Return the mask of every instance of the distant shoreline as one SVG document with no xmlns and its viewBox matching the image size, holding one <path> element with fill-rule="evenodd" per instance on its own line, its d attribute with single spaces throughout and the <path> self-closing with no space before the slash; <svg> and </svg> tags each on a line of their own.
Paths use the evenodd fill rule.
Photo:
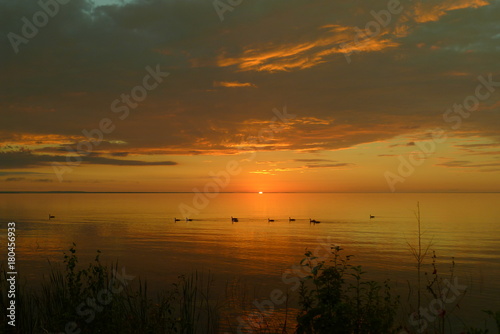
<svg viewBox="0 0 500 334">
<path fill-rule="evenodd" d="M 0 191 L 0 194 L 192 194 L 192 191 L 186 192 L 173 191 L 171 192 L 152 192 L 130 191 Z M 389 192 L 266 192 L 263 194 L 498 194 L 498 191 L 484 192 L 468 192 L 465 191 L 461 192 L 399 192 L 395 193 Z M 218 193 L 237 194 L 258 194 L 258 192 L 220 192 Z"/>
</svg>

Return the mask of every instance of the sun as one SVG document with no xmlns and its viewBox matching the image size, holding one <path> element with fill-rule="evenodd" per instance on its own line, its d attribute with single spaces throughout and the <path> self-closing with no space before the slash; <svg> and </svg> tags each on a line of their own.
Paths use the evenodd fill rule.
<svg viewBox="0 0 500 334">
<path fill-rule="evenodd" d="M 261 191 L 259 191 L 258 194 L 263 194 L 263 192 Z"/>
</svg>

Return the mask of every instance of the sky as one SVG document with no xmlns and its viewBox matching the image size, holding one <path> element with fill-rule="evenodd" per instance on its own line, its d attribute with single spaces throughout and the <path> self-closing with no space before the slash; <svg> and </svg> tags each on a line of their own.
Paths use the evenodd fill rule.
<svg viewBox="0 0 500 334">
<path fill-rule="evenodd" d="M 0 1 L 1 40 L 0 45 L 0 191 L 169 191 L 192 192 L 492 192 L 500 190 L 500 1 L 488 0 L 375 1 L 271 0 L 194 0 L 102 1 L 78 0 Z"/>
</svg>

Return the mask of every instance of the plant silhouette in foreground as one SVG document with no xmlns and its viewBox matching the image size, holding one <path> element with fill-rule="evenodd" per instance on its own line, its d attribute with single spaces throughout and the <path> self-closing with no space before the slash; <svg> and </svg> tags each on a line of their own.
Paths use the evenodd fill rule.
<svg viewBox="0 0 500 334">
<path fill-rule="evenodd" d="M 23 285 L 16 286 L 17 316 L 16 328 L 9 328 L 8 333 L 110 333 L 180 333 L 184 334 L 205 333 L 217 333 L 219 323 L 218 304 L 209 293 L 213 282 L 209 273 L 208 278 L 196 273 L 187 277 L 180 276 L 178 282 L 164 289 L 153 298 L 149 292 L 147 283 L 139 280 L 132 282 L 133 276 L 126 275 L 123 268 L 119 272 L 117 266 L 106 267 L 100 261 L 100 251 L 93 262 L 83 269 L 79 269 L 75 243 L 64 255 L 64 271 L 51 265 L 51 272 L 48 278 L 43 280 L 40 289 L 31 289 Z M 6 307 L 6 299 L 4 295 L 0 300 L 0 307 Z M 5 280 L 1 279 L 0 288 L 5 290 Z M 6 326 L 5 317 L 0 320 L 0 326 Z M 2 277 L 6 275 L 5 269 L 1 267 Z"/>
<path fill-rule="evenodd" d="M 341 334 L 362 333 L 366 334 L 375 333 L 394 333 L 394 320 L 399 302 L 398 296 L 393 299 L 388 281 L 381 283 L 363 280 L 363 271 L 361 266 L 354 266 L 349 263 L 351 256 L 342 257 L 340 254 L 343 249 L 338 246 L 331 246 L 333 258 L 330 263 L 323 261 L 318 262 L 310 251 L 306 251 L 305 256 L 301 263 L 310 274 L 301 280 L 299 294 L 300 312 L 297 318 L 297 333 L 337 333 Z"/>
<path fill-rule="evenodd" d="M 99 250 L 93 262 L 81 269 L 76 252 L 76 245 L 74 244 L 64 256 L 64 269 L 51 265 L 50 275 L 42 281 L 39 288 L 29 288 L 18 279 L 16 287 L 16 327 L 8 329 L 7 333 L 120 333 L 175 333 L 184 334 L 207 333 L 221 333 L 221 310 L 223 305 L 216 296 L 212 296 L 213 281 L 211 277 L 196 273 L 188 276 L 179 276 L 178 282 L 160 289 L 154 295 L 149 291 L 147 282 L 125 275 L 123 269 L 119 272 L 116 264 L 108 267 L 101 263 Z M 308 275 L 302 279 L 298 293 L 300 310 L 289 310 L 287 304 L 283 324 L 278 311 L 247 333 L 288 333 L 287 313 L 297 314 L 296 334 L 320 334 L 327 333 L 350 334 L 429 333 L 472 334 L 494 334 L 485 329 L 471 328 L 465 325 L 465 321 L 453 315 L 453 320 L 463 324 L 461 332 L 450 325 L 454 311 L 465 294 L 465 290 L 458 294 L 446 288 L 455 281 L 453 261 L 448 277 L 441 276 L 436 263 L 436 255 L 432 256 L 432 274 L 426 274 L 427 281 L 422 300 L 426 306 L 442 304 L 437 316 L 424 327 L 420 326 L 411 328 L 404 324 L 402 329 L 395 320 L 400 305 L 398 297 L 393 297 L 388 280 L 381 283 L 363 279 L 365 273 L 360 266 L 350 265 L 351 256 L 341 256 L 342 249 L 337 246 L 332 246 L 330 261 L 320 261 L 310 251 L 306 252 L 301 264 Z M 230 315 L 233 320 L 238 316 L 238 311 L 248 314 L 249 310 L 227 302 L 225 307 L 237 312 Z M 6 291 L 6 270 L 0 269 L 0 290 Z M 500 312 L 484 311 L 494 320 L 500 330 Z M 0 307 L 7 308 L 6 295 L 1 295 Z M 1 317 L 0 326 L 6 328 L 6 317 Z M 239 329 L 229 326 L 228 331 L 240 333 Z"/>
</svg>

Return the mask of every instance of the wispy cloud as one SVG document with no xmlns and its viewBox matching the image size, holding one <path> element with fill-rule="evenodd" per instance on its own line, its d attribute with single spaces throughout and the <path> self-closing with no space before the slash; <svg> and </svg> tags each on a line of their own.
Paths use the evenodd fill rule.
<svg viewBox="0 0 500 334">
<path fill-rule="evenodd" d="M 292 161 L 301 162 L 313 163 L 324 162 L 331 162 L 335 160 L 327 159 L 322 159 L 316 158 L 318 159 L 295 159 Z"/>
<path fill-rule="evenodd" d="M 19 182 L 24 181 L 42 183 L 47 183 L 54 182 L 54 180 L 52 179 L 30 179 L 23 177 L 11 177 L 5 179 L 5 182 Z"/>
<path fill-rule="evenodd" d="M 49 174 L 47 173 L 34 172 L 18 171 L 0 171 L 0 176 L 15 175 L 38 175 Z"/>
<path fill-rule="evenodd" d="M 306 162 L 306 165 L 294 166 L 278 167 L 266 169 L 261 169 L 249 172 L 255 174 L 261 174 L 274 175 L 278 173 L 285 172 L 290 172 L 297 171 L 303 173 L 317 168 L 334 169 L 355 168 L 357 165 L 353 163 L 337 162 L 335 160 L 325 159 L 294 159 L 293 162 L 300 162 L 298 163 Z M 282 162 L 266 162 L 273 166 L 281 164 L 287 163 L 287 160 Z"/>
<path fill-rule="evenodd" d="M 252 87 L 257 87 L 255 84 L 249 83 L 233 82 L 215 81 L 214 83 L 214 87 L 220 87 L 233 88 Z"/>
<path fill-rule="evenodd" d="M 22 177 L 9 177 L 11 178 L 6 178 L 5 181 L 8 182 L 17 182 L 26 180 L 26 178 Z"/>
<path fill-rule="evenodd" d="M 421 23 L 438 21 L 441 17 L 447 14 L 448 12 L 461 9 L 472 8 L 477 8 L 489 5 L 490 2 L 483 0 L 445 0 L 447 1 L 433 2 L 419 2 L 415 4 L 414 10 L 415 14 L 414 19 L 417 22 Z"/>
<path fill-rule="evenodd" d="M 327 57 L 334 54 L 340 54 L 352 52 L 370 52 L 384 50 L 382 49 L 399 46 L 399 44 L 385 38 L 385 32 L 374 38 L 367 40 L 362 43 L 350 43 L 356 34 L 355 27 L 351 27 L 338 25 L 327 25 L 322 27 L 318 27 L 318 36 L 311 40 L 292 43 L 269 43 L 261 45 L 248 46 L 242 54 L 234 56 L 229 55 L 223 51 L 219 56 L 217 60 L 217 65 L 221 67 L 235 66 L 242 71 L 261 71 L 270 72 L 300 70 L 307 69 L 316 66 L 325 62 Z"/>
<path fill-rule="evenodd" d="M 14 151 L 12 152 L 0 152 L 0 168 L 9 169 L 20 168 L 24 168 L 48 165 L 53 162 L 66 163 L 68 158 L 66 155 L 44 155 L 34 154 L 28 151 Z M 177 165 L 177 163 L 172 161 L 151 161 L 127 160 L 108 158 L 94 155 L 90 155 L 85 157 L 81 157 L 84 163 L 121 166 L 168 166 Z"/>
<path fill-rule="evenodd" d="M 475 169 L 476 171 L 487 172 L 500 171 L 500 162 L 493 162 L 479 163 L 467 160 L 451 160 L 443 163 L 435 164 L 438 166 L 450 168 L 454 168 Z"/>
</svg>

